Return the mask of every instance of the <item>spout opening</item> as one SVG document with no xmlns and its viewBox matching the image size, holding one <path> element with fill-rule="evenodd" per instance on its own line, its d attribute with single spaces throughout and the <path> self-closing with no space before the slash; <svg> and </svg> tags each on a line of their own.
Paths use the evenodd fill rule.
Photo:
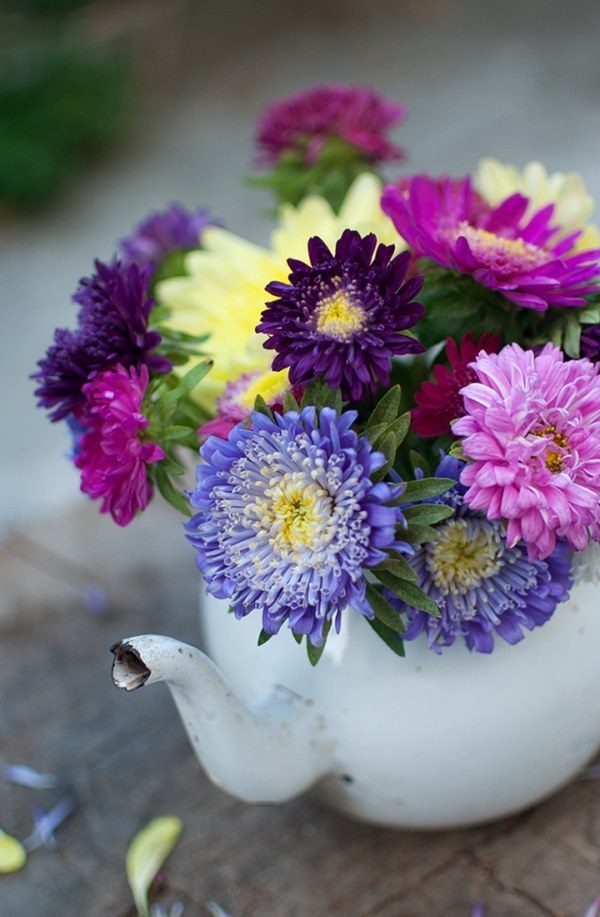
<svg viewBox="0 0 600 917">
<path fill-rule="evenodd" d="M 151 675 L 151 671 L 138 653 L 127 641 L 115 643 L 110 650 L 114 656 L 112 668 L 112 678 L 115 685 L 119 688 L 129 692 L 143 686 Z"/>
</svg>

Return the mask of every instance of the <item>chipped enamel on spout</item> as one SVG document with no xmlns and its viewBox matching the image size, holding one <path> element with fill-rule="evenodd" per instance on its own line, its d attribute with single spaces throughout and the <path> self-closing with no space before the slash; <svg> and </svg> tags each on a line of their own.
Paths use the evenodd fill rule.
<svg viewBox="0 0 600 917">
<path fill-rule="evenodd" d="M 167 684 L 193 746 L 211 781 L 231 794 L 247 802 L 282 802 L 305 791 L 327 770 L 326 753 L 319 735 L 320 726 L 309 703 L 281 687 L 251 709 L 242 702 L 212 661 L 198 649 L 164 636 L 146 635 L 129 638 L 114 645 L 113 680 L 117 687 L 129 691 L 161 681 Z"/>
<path fill-rule="evenodd" d="M 127 690 L 165 680 L 174 698 L 197 755 L 212 780 L 234 796 L 252 802 L 282 802 L 309 789 L 324 802 L 353 817 L 393 827 L 420 829 L 457 828 L 493 820 L 520 811 L 548 796 L 574 777 L 600 749 L 600 552 L 596 546 L 577 558 L 576 581 L 570 600 L 559 607 L 551 620 L 514 647 L 499 640 L 492 656 L 470 653 L 458 643 L 436 656 L 422 639 L 406 644 L 406 659 L 398 659 L 378 638 L 359 615 L 347 610 L 340 635 L 331 635 L 319 665 L 311 669 L 304 652 L 286 632 L 257 648 L 257 622 L 252 615 L 240 622 L 227 612 L 227 603 L 203 595 L 201 605 L 202 644 L 214 662 L 199 651 L 163 636 L 132 637 L 115 645 L 114 683 Z"/>
</svg>

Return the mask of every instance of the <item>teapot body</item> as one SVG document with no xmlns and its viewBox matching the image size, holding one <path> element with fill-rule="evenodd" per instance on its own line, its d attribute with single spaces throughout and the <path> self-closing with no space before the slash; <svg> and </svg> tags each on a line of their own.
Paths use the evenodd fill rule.
<svg viewBox="0 0 600 917">
<path fill-rule="evenodd" d="M 327 757 L 326 773 L 311 791 L 326 803 L 352 817 L 379 824 L 406 829 L 436 829 L 457 828 L 493 820 L 517 812 L 546 797 L 574 777 L 600 748 L 600 586 L 587 566 L 579 575 L 569 601 L 558 607 L 552 619 L 513 647 L 498 639 L 492 655 L 473 653 L 457 643 L 436 655 L 422 638 L 406 644 L 406 658 L 396 657 L 357 613 L 347 610 L 339 636 L 332 633 L 317 668 L 311 667 L 302 648 L 284 631 L 261 647 L 257 646 L 257 622 L 253 615 L 238 622 L 228 611 L 227 603 L 204 594 L 201 600 L 201 625 L 204 648 L 245 702 L 254 704 L 277 692 L 299 698 L 313 709 L 320 742 Z"/>
</svg>

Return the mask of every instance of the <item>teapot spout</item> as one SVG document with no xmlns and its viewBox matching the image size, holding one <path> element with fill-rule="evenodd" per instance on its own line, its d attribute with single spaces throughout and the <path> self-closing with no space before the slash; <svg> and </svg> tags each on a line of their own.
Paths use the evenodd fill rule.
<svg viewBox="0 0 600 917">
<path fill-rule="evenodd" d="M 251 709 L 241 701 L 214 663 L 198 649 L 165 636 L 145 635 L 123 639 L 110 648 L 114 655 L 112 677 L 116 686 L 128 692 L 161 681 L 167 684 L 197 755 L 212 782 L 234 796 L 248 802 L 283 802 L 305 791 L 330 770 L 322 729 L 309 705 L 301 699 L 283 692 L 275 694 Z"/>
</svg>

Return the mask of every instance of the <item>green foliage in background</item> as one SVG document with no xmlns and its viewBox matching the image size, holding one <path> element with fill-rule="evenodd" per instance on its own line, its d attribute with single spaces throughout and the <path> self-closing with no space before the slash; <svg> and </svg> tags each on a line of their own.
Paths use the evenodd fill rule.
<svg viewBox="0 0 600 917">
<path fill-rule="evenodd" d="M 84 160 L 105 151 L 118 136 L 126 90 L 125 68 L 121 59 L 93 52 L 88 48 L 70 49 L 49 42 L 9 48 L 0 57 L 0 204 L 9 209 L 33 209 L 42 205 L 56 193 Z"/>
</svg>

